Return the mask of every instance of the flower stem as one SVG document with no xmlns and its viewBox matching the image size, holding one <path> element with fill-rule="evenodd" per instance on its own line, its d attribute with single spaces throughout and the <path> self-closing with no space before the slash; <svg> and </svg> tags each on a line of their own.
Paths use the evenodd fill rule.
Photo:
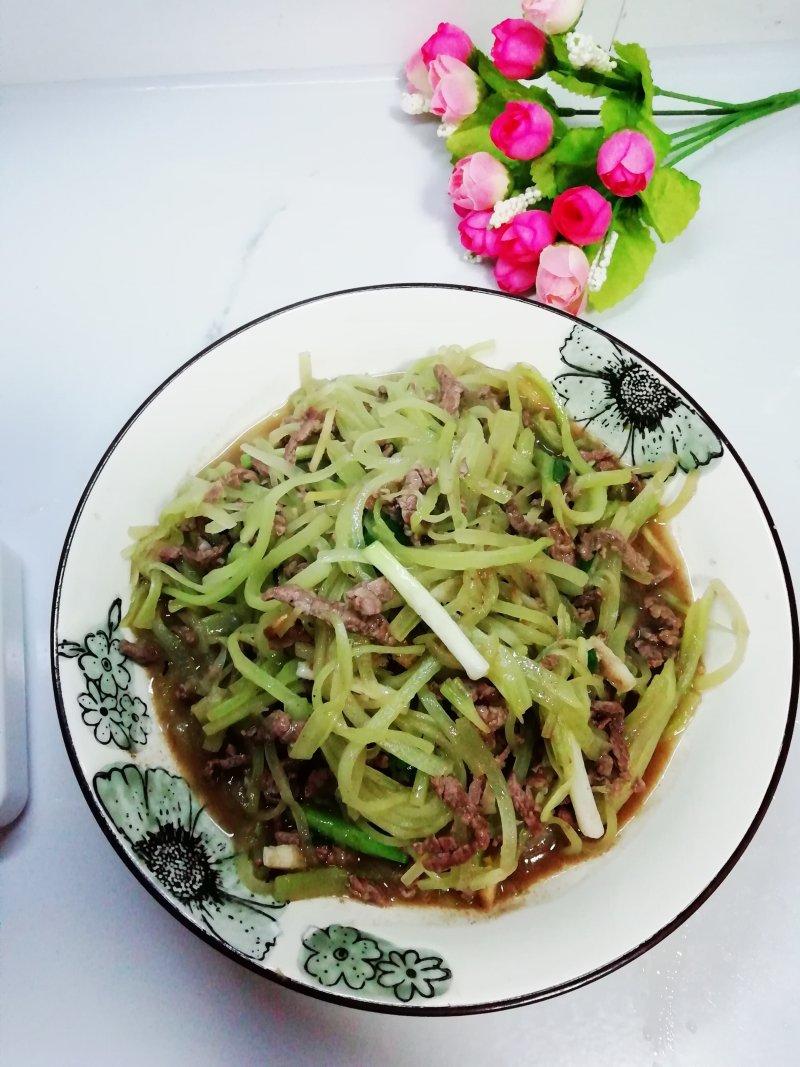
<svg viewBox="0 0 800 1067">
<path fill-rule="evenodd" d="M 701 126 L 696 128 L 696 135 L 692 136 L 692 130 L 680 131 L 684 135 L 675 147 L 675 151 L 670 153 L 667 161 L 668 165 L 674 165 L 733 129 L 788 108 L 799 102 L 797 93 L 786 93 L 767 98 L 763 106 L 755 107 Z"/>
<path fill-rule="evenodd" d="M 696 103 L 704 104 L 723 109 L 737 109 L 738 105 L 728 102 L 666 90 L 655 85 L 653 91 L 654 95 L 666 97 Z"/>
</svg>

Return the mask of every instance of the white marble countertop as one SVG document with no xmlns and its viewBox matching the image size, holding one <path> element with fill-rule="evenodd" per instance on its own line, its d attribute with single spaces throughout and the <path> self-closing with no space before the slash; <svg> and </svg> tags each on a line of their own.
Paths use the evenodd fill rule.
<svg viewBox="0 0 800 1067">
<path fill-rule="evenodd" d="M 0 1054 L 7 1067 L 192 1064 L 386 1065 L 522 1062 L 687 1065 L 795 1064 L 800 1031 L 796 1002 L 800 937 L 797 883 L 800 878 L 800 751 L 796 743 L 764 826 L 725 883 L 687 923 L 644 957 L 595 984 L 550 1002 L 486 1017 L 411 1020 L 348 1011 L 278 988 L 218 954 L 173 920 L 134 880 L 104 839 L 76 784 L 59 734 L 50 680 L 47 623 L 57 558 L 74 505 L 100 454 L 131 411 L 173 369 L 227 329 L 292 300 L 346 286 L 406 280 L 484 283 L 483 270 L 461 261 L 446 194 L 447 160 L 430 127 L 405 118 L 396 107 L 397 82 L 385 69 L 309 74 L 11 88 L 3 91 L 0 112 L 0 403 L 2 537 L 24 562 L 32 793 L 28 808 L 0 841 Z M 687 170 L 704 184 L 702 211 L 683 237 L 660 251 L 642 292 L 598 321 L 664 366 L 709 410 L 736 445 L 766 495 L 796 575 L 800 574 L 800 527 L 794 494 L 800 466 L 793 440 L 800 381 L 796 325 L 800 111 L 749 127 L 689 162 Z M 658 82 L 714 96 L 744 99 L 794 87 L 800 67 L 800 44 L 654 51 Z"/>
</svg>

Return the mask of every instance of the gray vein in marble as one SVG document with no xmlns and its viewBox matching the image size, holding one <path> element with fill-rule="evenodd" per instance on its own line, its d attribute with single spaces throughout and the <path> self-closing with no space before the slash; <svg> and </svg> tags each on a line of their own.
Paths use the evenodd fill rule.
<svg viewBox="0 0 800 1067">
<path fill-rule="evenodd" d="M 285 201 L 276 207 L 271 208 L 244 245 L 239 265 L 230 285 L 223 306 L 206 331 L 203 341 L 203 347 L 219 339 L 224 333 L 227 328 L 227 319 L 233 304 L 240 290 L 250 264 L 267 231 L 274 220 L 287 209 Z"/>
</svg>

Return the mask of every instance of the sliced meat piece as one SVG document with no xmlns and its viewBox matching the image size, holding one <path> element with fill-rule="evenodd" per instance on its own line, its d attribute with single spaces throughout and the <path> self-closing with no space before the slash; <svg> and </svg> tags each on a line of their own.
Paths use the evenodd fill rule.
<svg viewBox="0 0 800 1067">
<path fill-rule="evenodd" d="M 275 599 L 288 604 L 300 613 L 331 622 L 337 615 L 349 631 L 366 635 L 381 644 L 397 646 L 398 642 L 391 633 L 387 619 L 381 613 L 365 617 L 343 603 L 326 600 L 313 592 L 288 584 L 267 589 L 262 595 L 263 600 Z"/>
<path fill-rule="evenodd" d="M 544 656 L 540 661 L 541 665 L 544 669 L 552 671 L 560 664 L 561 657 L 553 652 Z"/>
<path fill-rule="evenodd" d="M 332 792 L 336 782 L 334 775 L 328 767 L 318 767 L 310 770 L 303 789 L 303 795 L 305 799 L 309 799 L 317 795 L 322 792 Z"/>
<path fill-rule="evenodd" d="M 276 844 L 300 845 L 301 841 L 300 834 L 296 831 L 276 831 L 274 835 Z"/>
<path fill-rule="evenodd" d="M 379 906 L 386 906 L 392 903 L 392 893 L 388 886 L 351 874 L 348 881 L 348 888 L 350 895 L 365 903 L 370 903 Z"/>
<path fill-rule="evenodd" d="M 273 537 L 282 537 L 286 533 L 287 525 L 287 521 L 284 515 L 280 512 L 276 512 L 273 522 L 272 533 Z"/>
<path fill-rule="evenodd" d="M 290 463 L 294 463 L 296 458 L 296 452 L 299 445 L 304 443 L 322 429 L 323 423 L 323 417 L 315 408 L 309 407 L 302 417 L 299 426 L 289 437 L 284 448 L 284 459 Z"/>
<path fill-rule="evenodd" d="M 308 565 L 307 561 L 298 556 L 292 556 L 283 565 L 281 573 L 284 578 L 288 580 L 295 576 L 305 569 Z"/>
<path fill-rule="evenodd" d="M 537 538 L 545 535 L 546 531 L 545 524 L 540 522 L 532 523 L 528 521 L 522 513 L 514 498 L 513 498 L 506 503 L 504 508 L 509 524 L 514 531 L 522 536 L 533 538 Z"/>
<path fill-rule="evenodd" d="M 487 821 L 478 808 L 471 800 L 458 780 L 452 776 L 433 776 L 430 780 L 431 786 L 446 806 L 457 816 L 465 826 L 472 830 L 476 850 L 483 851 L 488 847 L 490 839 Z"/>
<path fill-rule="evenodd" d="M 276 650 L 284 650 L 293 646 L 298 642 L 303 643 L 307 642 L 308 638 L 305 630 L 300 622 L 296 622 L 287 630 L 281 634 L 276 633 L 272 631 L 271 627 L 267 626 L 264 631 L 271 649 Z"/>
<path fill-rule="evenodd" d="M 416 854 L 427 869 L 433 872 L 442 872 L 463 864 L 479 851 L 474 840 L 462 844 L 457 841 L 455 837 L 448 835 L 442 837 L 431 836 L 413 846 Z"/>
<path fill-rule="evenodd" d="M 157 558 L 162 562 L 171 564 L 180 560 L 183 555 L 183 547 L 174 545 L 165 545 L 158 546 L 157 553 Z"/>
<path fill-rule="evenodd" d="M 240 488 L 243 482 L 250 481 L 258 481 L 258 475 L 256 471 L 239 466 L 235 466 L 223 476 L 220 480 L 224 486 L 228 486 L 234 488 Z"/>
<path fill-rule="evenodd" d="M 541 824 L 538 810 L 534 796 L 524 787 L 519 782 L 513 771 L 508 778 L 509 793 L 516 813 L 522 820 L 528 829 L 535 832 L 539 830 Z"/>
<path fill-rule="evenodd" d="M 268 465 L 255 457 L 251 457 L 251 468 L 262 482 L 268 480 L 270 475 L 270 469 Z"/>
<path fill-rule="evenodd" d="M 504 702 L 489 705 L 481 704 L 475 704 L 476 710 L 481 719 L 488 727 L 490 732 L 496 732 L 504 727 L 508 717 L 508 709 Z"/>
<path fill-rule="evenodd" d="M 355 853 L 351 850 L 333 845 L 319 845 L 314 848 L 314 852 L 318 863 L 324 866 L 330 866 L 345 867 L 356 862 L 357 858 Z"/>
<path fill-rule="evenodd" d="M 121 639 L 119 645 L 120 651 L 125 657 L 142 666 L 149 666 L 159 664 L 165 660 L 165 653 L 158 644 L 142 639 L 131 641 Z"/>
<path fill-rule="evenodd" d="M 624 733 L 624 708 L 618 701 L 596 700 L 591 702 L 591 717 L 596 726 L 607 733 L 611 748 L 611 752 L 619 777 L 627 779 L 629 771 L 629 752 Z"/>
<path fill-rule="evenodd" d="M 206 570 L 221 564 L 230 547 L 228 541 L 213 545 L 201 539 L 198 547 L 183 546 L 182 553 L 183 558 Z"/>
<path fill-rule="evenodd" d="M 502 698 L 495 686 L 488 682 L 483 680 L 477 681 L 465 681 L 466 687 L 474 703 L 479 704 L 498 704 L 502 702 Z"/>
<path fill-rule="evenodd" d="M 581 559 L 589 561 L 598 551 L 604 559 L 609 548 L 620 554 L 624 566 L 638 573 L 649 573 L 650 563 L 646 556 L 639 552 L 619 531 L 607 528 L 585 530 L 581 535 L 578 548 Z"/>
<path fill-rule="evenodd" d="M 209 758 L 203 766 L 203 774 L 207 779 L 214 780 L 226 773 L 250 766 L 250 758 L 246 753 L 238 752 L 234 746 L 229 744 L 226 748 L 226 756 Z"/>
<path fill-rule="evenodd" d="M 440 391 L 438 402 L 439 406 L 450 415 L 457 415 L 461 399 L 465 388 L 444 364 L 436 364 L 433 369 Z"/>
<path fill-rule="evenodd" d="M 592 587 L 572 600 L 572 604 L 578 621 L 585 626 L 596 622 L 599 614 L 599 606 L 602 599 L 602 591 L 597 587 Z"/>
<path fill-rule="evenodd" d="M 288 747 L 292 745 L 298 738 L 304 726 L 304 720 L 294 720 L 284 711 L 278 710 L 269 713 L 263 720 L 263 733 L 268 737 Z"/>
<path fill-rule="evenodd" d="M 380 577 L 373 580 L 360 583 L 346 594 L 346 600 L 349 606 L 359 614 L 363 616 L 373 616 L 381 613 L 385 604 L 389 602 L 396 594 L 394 587 L 385 577 Z"/>
<path fill-rule="evenodd" d="M 657 669 L 669 658 L 675 655 L 679 647 L 683 628 L 683 618 L 655 594 L 649 594 L 643 599 L 637 634 L 633 642 L 634 647 L 646 661 L 651 669 Z"/>
<path fill-rule="evenodd" d="M 607 471 L 620 469 L 621 465 L 619 458 L 610 450 L 605 448 L 590 450 L 580 450 L 580 454 L 583 459 L 594 466 L 595 470 L 600 471 Z"/>
<path fill-rule="evenodd" d="M 419 500 L 418 494 L 421 490 L 430 486 L 436 481 L 437 476 L 435 472 L 429 468 L 421 467 L 414 467 L 405 477 L 401 490 L 401 494 L 398 498 L 398 504 L 403 522 L 406 527 L 410 529 L 410 520 L 417 508 Z"/>
<path fill-rule="evenodd" d="M 552 522 L 547 528 L 546 535 L 553 539 L 554 543 L 547 551 L 551 558 L 574 566 L 576 561 L 576 548 L 571 535 L 556 522 Z"/>
</svg>

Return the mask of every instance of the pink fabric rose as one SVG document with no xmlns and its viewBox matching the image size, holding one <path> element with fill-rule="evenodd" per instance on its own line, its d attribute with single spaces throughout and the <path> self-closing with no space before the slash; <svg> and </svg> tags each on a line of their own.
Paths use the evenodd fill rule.
<svg viewBox="0 0 800 1067">
<path fill-rule="evenodd" d="M 548 110 L 537 103 L 525 101 L 510 101 L 490 126 L 490 136 L 493 143 L 508 157 L 517 160 L 532 160 L 546 151 L 553 137 L 553 119 Z"/>
<path fill-rule="evenodd" d="M 604 186 L 617 196 L 630 197 L 640 192 L 647 186 L 653 175 L 655 164 L 655 154 L 651 141 L 644 135 L 634 130 L 621 130 L 611 135 L 602 145 L 599 151 L 597 161 L 597 172 Z"/>
<path fill-rule="evenodd" d="M 487 152 L 477 152 L 460 160 L 455 166 L 451 175 L 448 192 L 458 213 L 492 209 L 496 203 L 504 198 L 508 190 L 510 178 L 506 167 Z"/>
<path fill-rule="evenodd" d="M 543 249 L 557 240 L 557 231 L 548 212 L 541 210 L 529 210 L 515 216 L 507 226 L 500 242 L 499 255 L 506 261 L 516 264 L 536 264 Z"/>
<path fill-rule="evenodd" d="M 498 287 L 505 292 L 517 295 L 527 292 L 533 288 L 536 282 L 537 274 L 537 263 L 526 263 L 518 264 L 501 257 L 495 262 L 494 273 Z"/>
<path fill-rule="evenodd" d="M 452 23 L 440 23 L 436 31 L 421 46 L 420 52 L 425 65 L 429 66 L 436 59 L 441 56 L 449 56 L 466 62 L 473 50 L 473 44 L 466 32 Z"/>
<path fill-rule="evenodd" d="M 546 36 L 536 27 L 524 19 L 513 19 L 509 18 L 500 23 L 491 30 L 496 40 L 491 52 L 492 60 L 503 75 L 514 80 L 532 78 L 542 65 L 547 43 Z"/>
<path fill-rule="evenodd" d="M 475 72 L 463 62 L 453 57 L 443 55 L 432 61 L 429 67 L 429 74 L 433 93 L 430 106 L 432 113 L 442 117 L 445 122 L 457 124 L 475 111 L 480 100 L 481 82 Z"/>
<path fill-rule="evenodd" d="M 522 0 L 522 7 L 523 17 L 545 33 L 549 35 L 560 34 L 572 28 L 578 20 L 583 10 L 584 0 Z"/>
<path fill-rule="evenodd" d="M 568 189 L 555 198 L 552 208 L 552 218 L 558 231 L 569 241 L 577 245 L 588 245 L 600 240 L 605 234 L 610 224 L 612 213 L 611 205 L 600 193 L 588 186 L 579 186 Z"/>
<path fill-rule="evenodd" d="M 461 242 L 465 249 L 473 254 L 494 259 L 500 254 L 500 240 L 508 227 L 504 226 L 491 229 L 487 226 L 493 214 L 492 210 L 470 211 L 462 219 L 458 226 L 458 230 Z"/>
<path fill-rule="evenodd" d="M 571 244 L 557 243 L 546 248 L 541 252 L 536 279 L 536 297 L 544 304 L 578 315 L 587 307 L 587 285 L 590 268 L 588 260 L 583 250 Z"/>
<path fill-rule="evenodd" d="M 428 71 L 419 49 L 408 61 L 405 66 L 404 71 L 409 84 L 409 91 L 415 92 L 419 92 L 426 96 L 430 96 L 432 92 Z"/>
</svg>

